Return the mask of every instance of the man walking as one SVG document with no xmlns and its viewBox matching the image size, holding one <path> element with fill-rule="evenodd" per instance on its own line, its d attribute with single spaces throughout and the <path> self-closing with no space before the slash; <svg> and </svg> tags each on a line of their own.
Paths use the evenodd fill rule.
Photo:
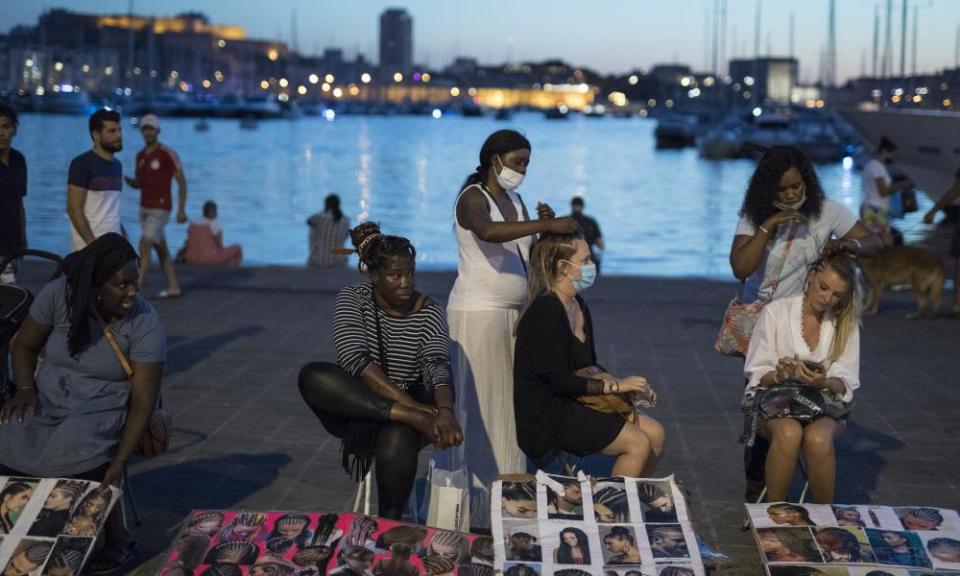
<svg viewBox="0 0 960 576">
<path fill-rule="evenodd" d="M 602 252 L 605 248 L 605 244 L 597 221 L 583 213 L 584 201 L 582 197 L 576 196 L 571 201 L 571 217 L 579 224 L 585 240 L 590 250 L 592 258 L 596 265 L 598 274 L 600 272 Z"/>
<path fill-rule="evenodd" d="M 89 132 L 93 142 L 93 149 L 74 158 L 70 165 L 68 178 L 67 211 L 71 223 L 72 249 L 77 252 L 98 237 L 110 232 L 125 234 L 120 221 L 120 194 L 122 187 L 122 165 L 113 155 L 122 150 L 121 117 L 116 111 L 101 108 L 89 117 Z"/>
<path fill-rule="evenodd" d="M 137 155 L 135 178 L 126 178 L 127 185 L 141 190 L 140 217 L 142 236 L 138 246 L 141 260 L 140 285 L 144 286 L 151 261 L 151 252 L 155 250 L 166 277 L 167 287 L 156 295 L 157 298 L 175 298 L 182 294 L 177 281 L 174 266 L 165 237 L 164 228 L 169 220 L 172 207 L 172 180 L 176 179 L 178 187 L 178 199 L 177 222 L 182 224 L 188 220 L 185 210 L 187 187 L 181 163 L 175 151 L 158 141 L 160 131 L 159 120 L 154 114 L 147 114 L 141 118 L 139 125 L 145 146 Z"/>
<path fill-rule="evenodd" d="M 18 126 L 18 115 L 14 109 L 4 104 L 0 104 L 0 260 L 16 251 L 26 247 L 26 223 L 23 199 L 27 192 L 27 168 L 24 156 L 11 146 L 13 139 L 16 135 Z M 0 272 L 0 283 L 14 283 L 15 279 L 13 262 Z"/>
</svg>

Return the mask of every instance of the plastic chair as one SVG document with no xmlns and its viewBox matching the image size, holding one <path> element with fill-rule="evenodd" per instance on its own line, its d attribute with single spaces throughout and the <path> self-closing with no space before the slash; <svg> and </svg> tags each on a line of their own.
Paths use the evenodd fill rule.
<svg viewBox="0 0 960 576">
<path fill-rule="evenodd" d="M 361 496 L 363 496 L 363 514 L 370 515 L 371 486 L 372 482 L 372 466 L 363 479 L 359 482 L 354 505 L 353 512 L 357 513 L 360 507 L 361 500 Z"/>
</svg>

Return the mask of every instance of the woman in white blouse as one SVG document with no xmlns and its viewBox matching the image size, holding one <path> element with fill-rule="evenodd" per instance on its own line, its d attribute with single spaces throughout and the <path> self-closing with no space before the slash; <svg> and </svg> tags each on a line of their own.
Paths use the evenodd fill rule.
<svg viewBox="0 0 960 576">
<path fill-rule="evenodd" d="M 745 376 L 748 380 L 745 394 L 751 398 L 765 388 L 792 380 L 818 388 L 831 404 L 848 408 L 859 385 L 859 365 L 860 343 L 859 335 L 860 301 L 853 259 L 843 254 L 834 254 L 816 263 L 811 267 L 803 294 L 776 300 L 765 307 L 754 331 L 746 357 Z M 808 480 L 813 502 L 827 504 L 833 501 L 835 472 L 834 441 L 844 429 L 841 421 L 825 415 L 805 425 L 790 417 L 767 420 L 760 416 L 757 425 L 757 434 L 771 443 L 766 462 L 765 475 L 768 502 L 785 501 L 801 448 L 806 459 Z M 825 369 L 821 372 L 811 369 L 810 363 L 818 364 Z"/>
</svg>

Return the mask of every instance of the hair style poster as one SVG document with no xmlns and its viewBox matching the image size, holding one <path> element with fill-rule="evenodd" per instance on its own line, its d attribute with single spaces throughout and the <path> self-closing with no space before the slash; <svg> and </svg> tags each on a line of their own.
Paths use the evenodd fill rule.
<svg viewBox="0 0 960 576">
<path fill-rule="evenodd" d="M 960 574 L 960 516 L 957 511 L 930 507 L 891 507 L 871 505 L 824 505 L 777 502 L 745 505 L 762 560 L 769 576 L 912 576 Z"/>
<path fill-rule="evenodd" d="M 598 574 L 610 576 L 704 576 L 705 572 L 683 495 L 672 477 L 655 479 L 566 477 L 541 473 L 534 477 L 511 476 L 514 480 L 499 480 L 493 484 L 492 502 L 500 504 L 492 507 L 492 531 L 497 571 L 507 576 L 576 576 Z"/>
<path fill-rule="evenodd" d="M 106 520 L 107 516 L 120 497 L 120 491 L 113 487 L 101 491 L 99 483 L 72 479 L 48 479 L 0 476 L 0 574 L 24 576 L 70 576 L 79 575 Z"/>
<path fill-rule="evenodd" d="M 493 576 L 493 546 L 489 537 L 436 529 L 358 514 L 196 510 L 187 518 L 158 574 L 162 576 L 317 576 L 321 575 L 366 576 L 376 574 L 403 576 L 434 575 L 454 576 L 461 574 Z"/>
</svg>

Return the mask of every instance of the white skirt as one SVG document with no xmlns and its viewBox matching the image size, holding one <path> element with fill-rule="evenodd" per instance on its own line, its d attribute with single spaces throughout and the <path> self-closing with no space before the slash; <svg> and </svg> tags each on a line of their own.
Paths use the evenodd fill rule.
<svg viewBox="0 0 960 576">
<path fill-rule="evenodd" d="M 488 527 L 490 520 L 490 485 L 502 474 L 526 472 L 526 457 L 518 446 L 514 413 L 513 384 L 514 329 L 519 313 L 516 309 L 477 311 L 448 310 L 447 311 L 451 347 L 451 357 L 456 398 L 457 417 L 464 434 L 464 443 L 453 457 L 455 466 L 465 465 L 471 481 L 471 526 L 476 527 Z"/>
</svg>

